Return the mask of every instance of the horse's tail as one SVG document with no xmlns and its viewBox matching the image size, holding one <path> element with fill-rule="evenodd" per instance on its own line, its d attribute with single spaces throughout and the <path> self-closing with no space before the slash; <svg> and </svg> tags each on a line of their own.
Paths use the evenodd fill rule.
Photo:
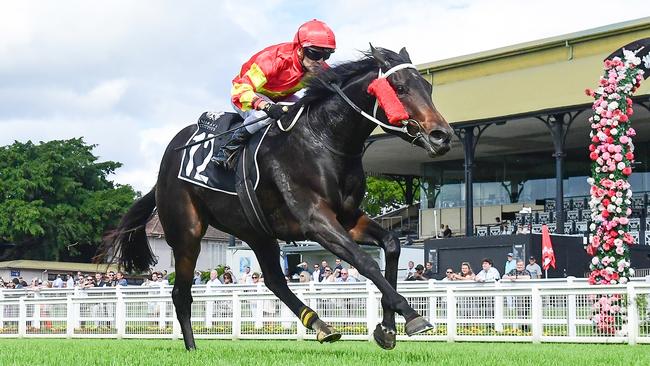
<svg viewBox="0 0 650 366">
<path fill-rule="evenodd" d="M 104 258 L 108 257 L 111 258 L 109 262 L 118 262 L 120 267 L 127 271 L 135 270 L 142 272 L 148 271 L 157 262 L 149 245 L 146 235 L 145 227 L 155 208 L 155 186 L 152 190 L 133 204 L 122 218 L 117 228 L 108 232 L 103 241 L 103 249 L 100 256 Z"/>
</svg>

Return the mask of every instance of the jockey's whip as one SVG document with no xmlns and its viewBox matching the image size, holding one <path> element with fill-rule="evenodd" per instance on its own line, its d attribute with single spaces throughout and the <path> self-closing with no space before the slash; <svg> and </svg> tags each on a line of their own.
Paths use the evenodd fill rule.
<svg viewBox="0 0 650 366">
<path fill-rule="evenodd" d="M 179 151 L 205 142 L 210 140 L 221 136 L 236 130 L 243 128 L 261 121 L 270 117 L 266 116 L 263 116 L 252 120 L 249 122 L 225 131 L 221 133 L 215 135 L 186 145 L 174 148 L 174 151 Z"/>
</svg>

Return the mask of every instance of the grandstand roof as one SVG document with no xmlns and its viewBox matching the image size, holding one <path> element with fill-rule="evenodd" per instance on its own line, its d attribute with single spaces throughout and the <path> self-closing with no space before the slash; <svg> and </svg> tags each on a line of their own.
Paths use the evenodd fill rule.
<svg viewBox="0 0 650 366">
<path fill-rule="evenodd" d="M 593 101 L 583 93 L 586 88 L 594 88 L 601 75 L 603 59 L 619 48 L 633 41 L 650 36 L 650 17 L 639 19 L 584 31 L 419 65 L 418 69 L 433 85 L 433 101 L 438 109 L 451 125 L 462 126 L 494 122 L 499 124 L 487 128 L 477 144 L 476 156 L 505 155 L 522 152 L 546 152 L 552 150 L 552 141 L 549 130 L 536 117 L 559 111 L 588 111 Z M 434 161 L 422 149 L 377 129 L 370 138 L 373 142 L 367 149 L 363 159 L 365 171 L 370 174 L 421 175 L 421 164 Z M 588 145 L 589 126 L 587 120 L 589 113 L 581 113 L 572 125 L 566 141 L 566 148 Z M 638 123 L 650 120 L 650 111 L 636 107 L 633 122 L 639 136 L 650 136 L 650 123 Z M 451 152 L 434 160 L 463 160 L 463 148 L 458 139 L 453 138 Z M 637 98 L 646 100 L 650 94 L 650 82 L 645 82 L 636 93 Z"/>
</svg>

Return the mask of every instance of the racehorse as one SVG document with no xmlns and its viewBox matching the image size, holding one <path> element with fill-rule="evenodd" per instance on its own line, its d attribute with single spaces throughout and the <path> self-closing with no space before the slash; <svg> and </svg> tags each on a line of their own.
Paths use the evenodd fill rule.
<svg viewBox="0 0 650 366">
<path fill-rule="evenodd" d="M 193 125 L 184 128 L 172 139 L 163 156 L 156 185 L 151 191 L 134 203 L 105 242 L 125 269 L 147 271 L 155 262 L 146 238 L 144 225 L 156 207 L 168 243 L 174 252 L 176 276 L 172 296 L 186 349 L 196 348 L 190 319 L 192 298 L 190 289 L 203 235 L 209 225 L 235 236 L 246 242 L 255 253 L 265 278 L 265 284 L 301 321 L 307 328 L 315 330 L 320 342 L 334 342 L 342 336 L 301 301 L 288 287 L 278 259 L 280 255 L 278 239 L 286 241 L 311 240 L 357 268 L 360 273 L 373 282 L 382 294 L 383 319 L 373 332 L 374 338 L 382 348 L 393 349 L 396 341 L 395 313 L 402 315 L 406 322 L 406 334 L 411 335 L 431 330 L 431 324 L 416 312 L 396 290 L 400 239 L 372 220 L 359 208 L 365 191 L 365 177 L 361 161 L 365 142 L 378 123 L 384 130 L 426 150 L 432 158 L 449 151 L 452 130 L 432 102 L 432 86 L 416 70 L 404 48 L 398 53 L 372 46 L 362 59 L 333 67 L 312 78 L 307 93 L 282 120 L 298 119 L 289 134 L 272 127 L 258 152 L 261 178 L 256 190 L 263 213 L 273 232 L 272 236 L 250 225 L 237 197 L 190 184 L 177 178 L 182 153 L 173 149 L 184 144 L 197 128 Z M 369 84 L 384 73 L 409 117 L 399 128 L 386 123 L 386 115 L 380 108 L 374 122 L 359 113 L 372 110 L 376 99 L 367 92 Z M 386 252 L 385 278 L 378 265 L 358 244 L 378 246 Z M 297 111 L 302 105 L 307 112 L 297 116 Z"/>
</svg>

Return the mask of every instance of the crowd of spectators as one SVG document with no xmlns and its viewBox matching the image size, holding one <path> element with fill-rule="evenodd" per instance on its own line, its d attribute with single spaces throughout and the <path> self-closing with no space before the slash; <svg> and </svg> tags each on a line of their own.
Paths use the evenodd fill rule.
<svg viewBox="0 0 650 366">
<path fill-rule="evenodd" d="M 456 272 L 453 268 L 447 268 L 442 281 L 465 281 L 488 282 L 503 280 L 537 279 L 542 278 L 542 272 L 534 256 L 529 257 L 527 266 L 523 259 L 515 259 L 512 253 L 508 253 L 505 260 L 503 277 L 490 258 L 483 259 L 481 263 L 481 269 L 478 273 L 474 272 L 469 262 L 461 262 L 460 271 Z M 16 277 L 6 281 L 0 277 L 0 288 L 17 289 L 23 288 L 30 289 L 53 288 L 82 288 L 128 286 L 129 283 L 122 272 L 109 271 L 105 273 L 85 274 L 81 272 L 77 272 L 76 276 L 72 274 L 57 274 L 54 280 L 42 280 L 34 277 L 29 283 L 21 277 Z M 344 264 L 338 257 L 332 267 L 326 259 L 310 266 L 308 262 L 302 262 L 292 271 L 287 271 L 285 278 L 287 282 L 297 282 L 306 283 L 310 282 L 323 283 L 359 282 L 364 280 L 354 266 Z M 250 267 L 245 267 L 243 272 L 236 276 L 229 266 L 225 266 L 221 274 L 216 270 L 210 271 L 209 278 L 205 281 L 201 279 L 201 272 L 196 270 L 193 284 L 205 284 L 209 286 L 235 284 L 256 284 L 264 281 L 262 273 L 258 272 L 252 272 Z M 409 261 L 405 276 L 401 280 L 412 281 L 426 281 L 437 277 L 431 262 L 415 265 L 414 261 Z M 141 286 L 163 286 L 169 284 L 167 271 L 153 271 L 148 279 L 141 283 Z"/>
<path fill-rule="evenodd" d="M 460 271 L 456 272 L 452 267 L 445 270 L 445 276 L 441 281 L 461 281 L 492 282 L 502 280 L 508 280 L 513 281 L 525 279 L 538 279 L 542 278 L 541 268 L 536 262 L 536 257 L 530 256 L 528 265 L 521 259 L 515 259 L 513 253 L 507 253 L 503 274 L 495 267 L 492 259 L 488 258 L 484 258 L 481 262 L 481 270 L 475 274 L 469 262 L 461 262 Z M 432 270 L 432 263 L 426 262 L 424 267 L 421 263 L 416 266 L 413 261 L 409 261 L 406 276 L 403 280 L 410 281 L 426 281 L 437 277 Z"/>
<path fill-rule="evenodd" d="M 63 274 L 57 274 L 53 280 L 46 280 L 36 277 L 32 278 L 28 284 L 23 277 L 15 277 L 8 281 L 3 280 L 0 276 L 0 288 L 15 289 L 26 289 L 61 288 L 79 288 L 83 289 L 97 287 L 107 287 L 128 286 L 129 284 L 123 272 L 119 271 L 118 272 L 110 271 L 103 273 L 85 274 L 79 271 L 75 275 L 71 273 Z M 161 272 L 153 272 L 150 279 L 144 280 L 143 285 L 151 285 L 155 283 L 167 284 L 167 274 L 165 270 Z"/>
</svg>

